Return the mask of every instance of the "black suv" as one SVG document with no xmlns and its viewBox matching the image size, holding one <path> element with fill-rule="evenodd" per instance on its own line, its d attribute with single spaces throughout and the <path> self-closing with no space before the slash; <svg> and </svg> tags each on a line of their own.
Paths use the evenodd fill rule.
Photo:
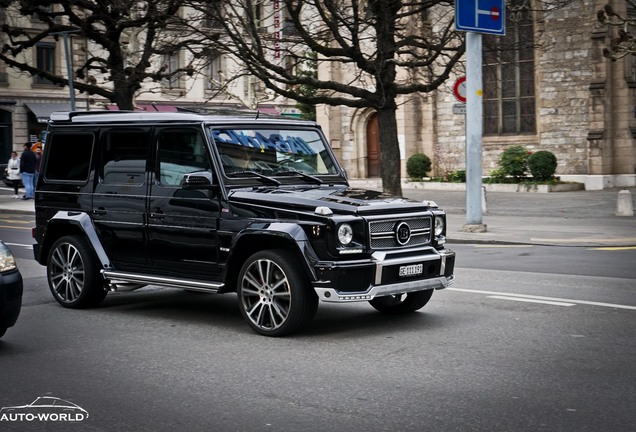
<svg viewBox="0 0 636 432">
<path fill-rule="evenodd" d="M 422 203 L 369 190 L 352 189 L 317 123 L 290 119 L 247 117 L 216 117 L 182 113 L 70 112 L 51 115 L 36 197 L 35 259 L 47 267 L 48 284 L 55 299 L 66 308 L 95 307 L 109 291 L 135 289 L 149 284 L 216 293 L 237 292 L 242 316 L 257 333 L 272 336 L 286 335 L 303 327 L 314 317 L 319 301 L 342 303 L 368 301 L 377 310 L 394 315 L 418 310 L 428 302 L 434 289 L 444 288 L 452 284 L 455 254 L 445 248 L 445 213 L 432 202 Z"/>
</svg>

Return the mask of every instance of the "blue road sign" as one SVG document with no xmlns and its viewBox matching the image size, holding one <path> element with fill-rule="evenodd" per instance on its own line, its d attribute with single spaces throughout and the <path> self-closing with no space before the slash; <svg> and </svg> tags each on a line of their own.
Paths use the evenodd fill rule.
<svg viewBox="0 0 636 432">
<path fill-rule="evenodd" d="M 505 35 L 505 0 L 455 0 L 455 8 L 456 30 L 499 35 Z"/>
</svg>

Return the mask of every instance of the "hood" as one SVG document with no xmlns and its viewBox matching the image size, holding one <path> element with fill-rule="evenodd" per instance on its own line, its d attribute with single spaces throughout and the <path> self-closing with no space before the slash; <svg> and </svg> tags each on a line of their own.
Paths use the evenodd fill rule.
<svg viewBox="0 0 636 432">
<path fill-rule="evenodd" d="M 422 211 L 430 209 L 429 205 L 411 199 L 389 195 L 379 191 L 339 186 L 304 186 L 292 188 L 280 187 L 273 188 L 263 187 L 256 189 L 241 189 L 231 191 L 229 195 L 230 203 L 260 205 L 282 209 L 301 211 L 311 211 L 320 206 L 329 208 L 336 214 L 351 214 L 396 213 Z"/>
</svg>

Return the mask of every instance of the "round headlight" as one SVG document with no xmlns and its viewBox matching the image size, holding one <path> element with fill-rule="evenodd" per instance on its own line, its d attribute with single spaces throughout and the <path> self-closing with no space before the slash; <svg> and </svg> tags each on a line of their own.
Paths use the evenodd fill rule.
<svg viewBox="0 0 636 432">
<path fill-rule="evenodd" d="M 339 242 L 343 245 L 347 245 L 350 244 L 353 238 L 353 231 L 352 227 L 348 224 L 344 223 L 339 226 L 337 233 Z"/>
<path fill-rule="evenodd" d="M 435 227 L 434 232 L 435 236 L 440 236 L 444 231 L 445 225 L 444 218 L 440 216 L 436 216 L 435 219 Z"/>
</svg>

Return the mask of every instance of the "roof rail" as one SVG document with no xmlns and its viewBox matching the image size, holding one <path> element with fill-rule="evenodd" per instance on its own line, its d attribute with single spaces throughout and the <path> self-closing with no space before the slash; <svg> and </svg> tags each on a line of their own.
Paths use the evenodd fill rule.
<svg viewBox="0 0 636 432">
<path fill-rule="evenodd" d="M 92 111 L 58 111 L 51 113 L 50 118 L 51 121 L 61 122 L 65 121 L 70 122 L 75 117 L 89 115 L 111 114 L 120 113 L 130 113 L 135 111 L 127 110 L 120 110 L 116 111 L 108 110 L 96 110 Z"/>
</svg>

